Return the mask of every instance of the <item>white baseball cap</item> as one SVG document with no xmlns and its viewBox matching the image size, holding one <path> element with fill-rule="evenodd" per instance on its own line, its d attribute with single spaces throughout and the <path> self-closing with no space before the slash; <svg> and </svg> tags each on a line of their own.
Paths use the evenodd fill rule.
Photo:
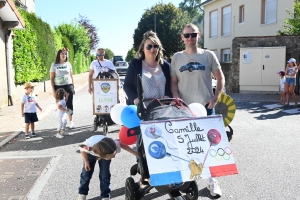
<svg viewBox="0 0 300 200">
<path fill-rule="evenodd" d="M 290 58 L 289 61 L 286 62 L 290 63 L 296 63 L 296 59 L 292 58 Z"/>
</svg>

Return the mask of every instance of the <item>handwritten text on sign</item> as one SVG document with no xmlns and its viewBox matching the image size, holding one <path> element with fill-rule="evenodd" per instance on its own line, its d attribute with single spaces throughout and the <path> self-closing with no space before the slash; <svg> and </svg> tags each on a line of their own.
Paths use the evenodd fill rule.
<svg viewBox="0 0 300 200">
<path fill-rule="evenodd" d="M 216 166 L 225 166 L 232 164 L 235 166 L 234 159 L 230 148 L 225 129 L 222 116 L 220 115 L 214 116 L 189 119 L 176 119 L 168 121 L 164 120 L 160 121 L 155 121 L 141 122 L 141 129 L 148 166 L 151 180 L 151 184 L 158 185 L 168 184 L 194 180 L 195 177 L 200 178 L 207 178 L 212 176 L 210 169 Z M 237 173 L 236 167 L 236 169 L 225 174 L 227 175 Z M 225 169 L 221 169 L 222 173 L 217 176 L 221 176 Z M 214 173 L 219 171 L 214 169 Z"/>
</svg>

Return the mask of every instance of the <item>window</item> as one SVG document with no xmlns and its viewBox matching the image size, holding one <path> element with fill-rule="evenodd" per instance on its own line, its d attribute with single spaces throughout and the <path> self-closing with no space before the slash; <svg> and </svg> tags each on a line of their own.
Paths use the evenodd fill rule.
<svg viewBox="0 0 300 200">
<path fill-rule="evenodd" d="M 277 0 L 262 0 L 262 11 L 261 22 L 262 24 L 266 24 L 275 23 L 276 22 L 277 10 Z"/>
<path fill-rule="evenodd" d="M 217 11 L 214 11 L 210 13 L 210 38 L 218 37 L 217 36 L 217 26 L 218 16 Z"/>
<path fill-rule="evenodd" d="M 222 62 L 230 62 L 231 60 L 231 50 L 229 49 L 223 49 L 222 52 Z"/>
<path fill-rule="evenodd" d="M 244 23 L 244 13 L 245 9 L 243 4 L 242 6 L 239 7 L 239 23 Z"/>
<path fill-rule="evenodd" d="M 231 6 L 227 6 L 222 9 L 222 35 L 230 35 L 231 31 Z"/>
</svg>

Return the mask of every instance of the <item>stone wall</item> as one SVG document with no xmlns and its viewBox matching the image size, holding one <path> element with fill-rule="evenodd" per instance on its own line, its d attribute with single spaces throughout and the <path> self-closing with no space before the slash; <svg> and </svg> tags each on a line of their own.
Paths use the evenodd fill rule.
<svg viewBox="0 0 300 200">
<path fill-rule="evenodd" d="M 224 72 L 226 80 L 226 90 L 230 92 L 239 93 L 240 90 L 239 85 L 239 77 L 240 59 L 239 61 L 240 55 L 240 48 L 255 47 L 267 47 L 286 46 L 286 58 L 287 60 L 292 57 L 299 61 L 300 57 L 300 35 L 296 36 L 275 36 L 253 37 L 237 37 L 233 39 L 232 46 L 232 61 L 230 67 L 222 65 L 222 69 Z M 296 88 L 299 88 L 298 84 Z"/>
</svg>

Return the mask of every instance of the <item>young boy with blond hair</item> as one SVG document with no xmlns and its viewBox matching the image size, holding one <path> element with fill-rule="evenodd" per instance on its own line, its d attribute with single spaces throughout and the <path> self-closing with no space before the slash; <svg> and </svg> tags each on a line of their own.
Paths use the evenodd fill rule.
<svg viewBox="0 0 300 200">
<path fill-rule="evenodd" d="M 37 122 L 38 120 L 36 112 L 36 107 L 41 111 L 42 111 L 41 107 L 38 105 L 36 96 L 33 94 L 34 86 L 31 82 L 27 82 L 24 86 L 25 92 L 21 100 L 21 109 L 22 117 L 26 118 L 25 119 L 25 139 L 30 139 L 30 136 L 28 132 L 29 130 L 29 125 L 32 131 L 31 136 L 34 137 L 36 136 L 36 132 L 35 134 L 34 129 L 35 127 L 34 122 Z"/>
</svg>

